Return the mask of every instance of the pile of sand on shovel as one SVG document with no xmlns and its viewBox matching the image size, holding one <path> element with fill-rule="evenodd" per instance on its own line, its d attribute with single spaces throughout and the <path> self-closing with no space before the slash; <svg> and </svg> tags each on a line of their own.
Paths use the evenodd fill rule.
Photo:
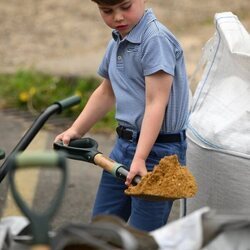
<svg viewBox="0 0 250 250">
<path fill-rule="evenodd" d="M 193 197 L 197 192 L 198 188 L 194 177 L 189 170 L 185 166 L 181 166 L 176 155 L 168 156 L 161 159 L 158 165 L 154 166 L 153 171 L 146 174 L 136 186 L 130 186 L 125 190 L 125 194 L 132 196 L 138 196 L 151 199 L 158 200 L 176 199 Z"/>
</svg>

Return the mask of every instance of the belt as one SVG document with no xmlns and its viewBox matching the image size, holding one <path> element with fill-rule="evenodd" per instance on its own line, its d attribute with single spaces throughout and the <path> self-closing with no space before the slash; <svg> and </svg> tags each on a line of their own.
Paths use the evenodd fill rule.
<svg viewBox="0 0 250 250">
<path fill-rule="evenodd" d="M 181 141 L 186 139 L 186 135 L 185 130 L 184 130 L 179 133 L 171 134 L 159 134 L 156 140 L 156 143 L 170 143 L 181 142 Z M 118 126 L 116 129 L 116 131 L 118 135 L 118 137 L 123 139 L 126 140 L 132 141 L 133 139 L 137 142 L 139 138 L 139 133 L 136 133 L 136 136 L 133 136 L 135 132 L 131 131 L 130 129 L 123 126 Z"/>
</svg>

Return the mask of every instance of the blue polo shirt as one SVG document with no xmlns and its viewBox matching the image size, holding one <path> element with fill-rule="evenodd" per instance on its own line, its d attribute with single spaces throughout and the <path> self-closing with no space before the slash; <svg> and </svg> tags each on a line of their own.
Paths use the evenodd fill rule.
<svg viewBox="0 0 250 250">
<path fill-rule="evenodd" d="M 145 108 L 145 76 L 153 74 L 161 70 L 173 76 L 173 83 L 161 130 L 161 133 L 172 133 L 177 132 L 185 128 L 187 120 L 188 110 L 188 85 L 183 53 L 182 49 L 175 37 L 167 28 L 158 21 L 150 8 L 145 13 L 138 24 L 133 28 L 127 36 L 122 39 L 115 29 L 112 34 L 113 38 L 109 43 L 103 59 L 98 71 L 101 76 L 110 80 L 116 99 L 116 118 L 119 124 L 126 126 L 136 131 L 140 131 Z"/>
</svg>

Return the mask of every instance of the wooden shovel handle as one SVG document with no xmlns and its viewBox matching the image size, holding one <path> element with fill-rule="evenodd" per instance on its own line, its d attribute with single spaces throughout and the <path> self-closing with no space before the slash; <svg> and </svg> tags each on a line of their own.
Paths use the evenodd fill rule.
<svg viewBox="0 0 250 250">
<path fill-rule="evenodd" d="M 31 248 L 31 250 L 51 250 L 51 249 L 49 245 L 44 245 L 40 244 L 42 245 L 38 244 L 40 245 L 33 245 Z"/>
<path fill-rule="evenodd" d="M 107 157 L 100 153 L 99 153 L 95 155 L 94 159 L 94 163 L 99 166 L 101 167 L 108 172 L 113 173 L 115 165 L 116 165 L 116 162 L 113 160 Z"/>
<path fill-rule="evenodd" d="M 113 175 L 114 176 L 125 181 L 129 171 L 126 167 L 105 156 L 101 153 L 97 153 L 94 157 L 94 163 L 102 168 Z M 132 183 L 132 185 L 136 185 L 140 182 L 141 178 L 141 176 L 137 175 L 133 178 Z"/>
</svg>

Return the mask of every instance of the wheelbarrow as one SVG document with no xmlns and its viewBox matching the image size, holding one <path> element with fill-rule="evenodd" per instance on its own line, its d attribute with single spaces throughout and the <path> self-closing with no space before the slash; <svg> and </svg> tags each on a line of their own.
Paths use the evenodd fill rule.
<svg viewBox="0 0 250 250">
<path fill-rule="evenodd" d="M 1 166 L 0 169 L 0 184 L 8 172 L 9 165 L 8 164 L 9 158 L 16 154 L 18 152 L 24 151 L 28 146 L 48 119 L 54 114 L 60 114 L 64 110 L 73 106 L 80 103 L 80 97 L 78 96 L 72 96 L 54 103 L 45 109 L 35 120 L 31 126 L 20 140 L 16 146 L 5 160 Z M 4 157 L 4 151 L 0 152 L 0 159 Z"/>
<path fill-rule="evenodd" d="M 57 101 L 45 109 L 35 120 L 27 131 L 22 137 L 15 147 L 8 156 L 0 167 L 0 184 L 9 172 L 11 166 L 10 161 L 12 161 L 15 156 L 26 149 L 31 142 L 48 119 L 54 114 L 61 114 L 64 110 L 80 103 L 80 96 L 72 96 L 62 100 Z M 8 225 L 12 224 L 15 229 L 20 228 L 21 231 L 22 225 L 25 229 L 26 222 L 22 217 L 20 221 L 18 217 L 10 217 L 8 218 L 3 218 Z M 7 230 L 4 223 L 0 223 L 0 249 L 2 249 L 2 243 L 8 234 Z M 5 155 L 4 151 L 1 148 L 0 153 L 0 159 L 4 159 Z"/>
</svg>

